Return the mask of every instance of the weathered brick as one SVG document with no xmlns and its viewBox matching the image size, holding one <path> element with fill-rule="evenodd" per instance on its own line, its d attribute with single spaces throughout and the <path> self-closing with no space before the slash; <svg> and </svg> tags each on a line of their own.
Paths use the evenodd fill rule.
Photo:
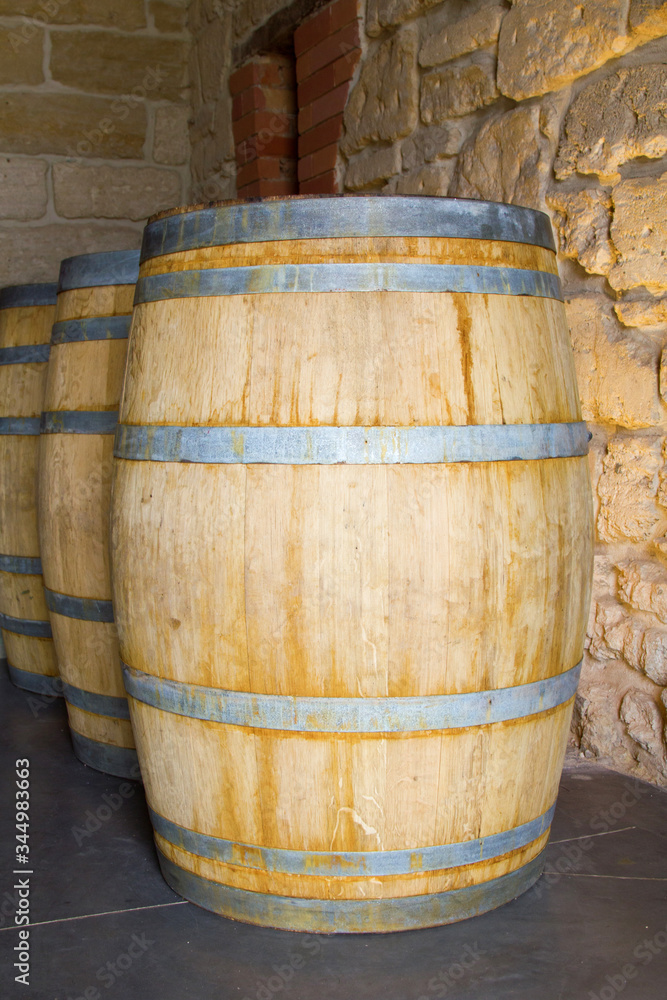
<svg viewBox="0 0 667 1000">
<path fill-rule="evenodd" d="M 336 166 L 338 159 L 338 150 L 337 145 L 333 144 L 303 158 L 298 161 L 298 172 L 299 180 L 305 180 L 333 170 Z"/>
<path fill-rule="evenodd" d="M 299 131 L 302 134 L 326 120 L 340 113 L 344 110 L 350 85 L 346 82 L 337 88 L 325 94 L 311 104 L 300 110 L 298 119 Z"/>
<path fill-rule="evenodd" d="M 305 181 L 299 185 L 299 192 L 303 194 L 331 194 L 339 192 L 339 187 L 336 172 L 332 170 Z"/>
<path fill-rule="evenodd" d="M 122 36 L 107 32 L 53 31 L 51 36 L 52 46 L 50 68 L 55 81 L 84 91 L 105 94 L 136 94 L 142 98 L 178 100 L 186 83 L 187 48 L 185 42 L 146 36 Z"/>
<path fill-rule="evenodd" d="M 354 20 L 359 16 L 357 0 L 338 0 L 328 5 L 321 11 L 303 22 L 296 30 L 294 34 L 294 47 L 297 58 L 329 35 L 334 33 Z"/>
<path fill-rule="evenodd" d="M 108 224 L 98 225 L 87 223 L 58 223 L 44 226 L 20 227 L 14 226 L 0 228 L 0 239 L 3 249 L 0 265 L 0 287 L 8 284 L 57 280 L 61 260 L 66 257 L 86 253 L 102 251 L 140 248 L 143 226 L 137 223 L 114 226 Z"/>
<path fill-rule="evenodd" d="M 234 140 L 236 144 L 253 135 L 261 135 L 267 140 L 275 135 L 288 136 L 296 134 L 296 121 L 295 116 L 268 111 L 258 111 L 247 115 L 243 118 L 233 123 Z"/>
<path fill-rule="evenodd" d="M 162 0 L 151 0 L 149 7 L 150 12 L 153 17 L 155 25 L 158 31 L 165 33 L 181 33 L 185 30 L 187 21 L 187 7 L 182 5 L 165 2 Z"/>
<path fill-rule="evenodd" d="M 95 166 L 64 163 L 56 163 L 53 168 L 55 206 L 57 214 L 68 219 L 97 217 L 101 218 L 142 220 L 157 212 L 177 205 L 181 199 L 181 179 L 179 174 L 171 170 L 152 167 L 122 166 Z"/>
<path fill-rule="evenodd" d="M 281 166 L 281 162 L 279 158 L 263 156 L 240 168 L 237 174 L 237 184 L 240 189 L 245 186 L 254 181 L 269 179 L 279 179 L 282 175 Z"/>
<path fill-rule="evenodd" d="M 343 120 L 343 115 L 339 114 L 325 121 L 305 134 L 299 137 L 299 157 L 305 156 L 332 143 L 338 143 L 342 132 Z"/>
<path fill-rule="evenodd" d="M 319 70 L 330 63 L 334 62 L 358 49 L 360 44 L 358 23 L 355 21 L 342 28 L 310 49 L 297 60 L 296 71 L 297 81 L 300 83 Z"/>
<path fill-rule="evenodd" d="M 153 149 L 153 160 L 158 163 L 172 165 L 185 164 L 189 160 L 190 148 L 188 129 L 189 110 L 187 106 L 172 105 L 174 106 L 161 106 L 156 110 Z"/>
<path fill-rule="evenodd" d="M 343 83 L 352 79 L 357 64 L 361 55 L 361 49 L 351 50 L 351 51 L 335 62 L 328 65 L 300 84 L 297 89 L 297 94 L 299 107 L 303 107 L 315 100 L 319 97 Z"/>
<path fill-rule="evenodd" d="M 46 181 L 48 165 L 45 161 L 28 158 L 8 158 L 0 157 L 0 218 L 20 220 L 39 219 L 45 214 L 48 201 Z"/>
<path fill-rule="evenodd" d="M 264 179 L 255 181 L 238 190 L 239 197 L 272 197 L 290 195 L 298 193 L 297 181 L 285 179 Z"/>
<path fill-rule="evenodd" d="M 236 145 L 236 162 L 240 167 L 260 155 L 297 158 L 297 136 L 288 137 L 277 135 L 273 135 L 265 139 L 253 136 Z"/>
<path fill-rule="evenodd" d="M 109 158 L 142 158 L 146 132 L 146 111 L 143 104 L 68 94 L 24 93 L 5 93 L 0 95 L 0 151 L 29 154 L 50 153 L 73 156 Z"/>
<path fill-rule="evenodd" d="M 60 24 L 89 24 L 98 26 L 111 27 L 126 31 L 132 31 L 146 26 L 144 4 L 138 0 L 67 0 L 61 0 L 57 5 L 44 0 L 0 0 L 0 16 L 22 15 L 43 20 L 47 23 Z"/>
<path fill-rule="evenodd" d="M 43 61 L 44 32 L 32 24 L 26 23 L 12 28 L 0 28 L 0 85 L 8 84 L 17 85 L 21 84 L 34 85 L 44 82 Z"/>
</svg>

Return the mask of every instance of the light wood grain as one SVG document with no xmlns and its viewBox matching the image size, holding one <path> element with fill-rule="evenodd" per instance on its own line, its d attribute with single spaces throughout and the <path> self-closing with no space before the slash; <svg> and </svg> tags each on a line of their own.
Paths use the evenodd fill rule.
<svg viewBox="0 0 667 1000">
<path fill-rule="evenodd" d="M 39 437 L 27 435 L 0 435 L 0 554 L 38 559 L 40 555 L 37 510 Z M 47 371 L 47 362 L 0 365 L 0 417 L 39 418 L 42 411 Z M 55 312 L 55 306 L 27 306 L 0 310 L 0 348 L 49 344 Z M 42 577 L 0 572 L 0 612 L 14 616 L 48 621 Z M 3 630 L 9 663 L 18 669 L 48 676 L 58 675 L 53 640 L 17 635 Z"/>
<path fill-rule="evenodd" d="M 586 458 L 410 466 L 204 465 L 121 460 L 115 463 L 112 508 L 113 590 L 122 657 L 130 666 L 164 679 L 228 690 L 299 697 L 417 697 L 510 687 L 560 675 L 581 659 L 590 592 L 592 508 Z M 582 419 L 562 302 L 530 296 L 343 292 L 258 294 L 147 302 L 135 308 L 121 409 L 123 423 L 194 426 L 391 426 L 548 423 Z M 541 816 L 555 801 L 573 703 L 509 722 L 445 731 L 389 735 L 289 732 L 244 728 L 170 714 L 129 699 L 148 802 L 156 812 L 188 829 L 239 843 L 304 851 L 389 851 L 460 842 L 508 830 Z M 370 260 L 527 267 L 557 273 L 554 253 L 490 240 L 289 240 L 160 256 L 142 265 L 142 275 L 197 268 L 304 262 Z M 158 840 L 159 847 L 178 865 L 215 881 L 260 892 L 315 898 L 387 898 L 444 891 L 516 870 L 541 850 L 547 835 L 501 858 L 447 871 L 377 878 L 275 875 L 252 865 L 211 863 Z"/>
<path fill-rule="evenodd" d="M 113 447 L 113 434 L 60 434 L 43 435 L 40 464 L 40 528 L 44 577 L 48 588 L 63 595 L 111 601 L 109 541 L 109 513 Z M 119 405 L 127 348 L 127 339 L 62 343 L 52 348 L 45 395 L 45 409 L 53 411 L 116 411 Z M 121 697 L 125 696 L 115 624 L 80 620 L 53 613 L 52 628 L 63 679 L 72 686 L 93 693 Z M 130 314 L 133 305 L 134 285 L 92 287 L 58 293 L 57 320 L 61 321 Z M 116 746 L 133 747 L 130 722 L 101 716 L 67 705 L 72 729 L 90 739 Z"/>
</svg>

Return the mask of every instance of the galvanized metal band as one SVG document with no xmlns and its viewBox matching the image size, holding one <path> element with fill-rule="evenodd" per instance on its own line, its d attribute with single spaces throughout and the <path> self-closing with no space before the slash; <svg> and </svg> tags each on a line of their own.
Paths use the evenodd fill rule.
<svg viewBox="0 0 667 1000">
<path fill-rule="evenodd" d="M 115 457 L 135 461 L 181 462 L 215 464 L 286 464 L 290 465 L 367 464 L 434 464 L 460 462 L 518 461 L 586 456 L 590 435 L 584 422 L 571 423 L 502 425 L 393 427 L 197 427 L 118 424 L 114 450 Z"/>
<path fill-rule="evenodd" d="M 512 687 L 460 694 L 434 696 L 373 698 L 295 697 L 224 690 L 165 679 L 122 665 L 127 693 L 137 700 L 161 710 L 191 718 L 251 728 L 306 732 L 375 733 L 414 732 L 482 726 L 520 718 L 550 710 L 570 700 L 576 692 L 581 667 L 581 662 L 564 673 L 536 682 Z"/>
<path fill-rule="evenodd" d="M 4 417 L 0 419 L 0 435 L 38 436 L 40 432 L 40 417 Z"/>
<path fill-rule="evenodd" d="M 46 695 L 53 697 L 62 697 L 62 682 L 59 676 L 46 675 L 20 669 L 15 667 L 11 663 L 7 663 L 7 667 L 10 678 L 15 685 L 20 688 L 34 693 Z"/>
<path fill-rule="evenodd" d="M 129 720 L 130 716 L 127 698 L 104 695 L 84 690 L 63 681 L 63 691 L 66 702 L 84 711 L 94 714 L 118 719 Z"/>
<path fill-rule="evenodd" d="M 62 321 L 55 323 L 52 329 L 51 345 L 58 345 L 66 343 L 92 341 L 128 339 L 131 322 L 131 315 L 116 316 Z"/>
<path fill-rule="evenodd" d="M 50 622 L 46 621 L 29 619 L 17 618 L 6 614 L 0 613 L 0 628 L 10 632 L 31 637 L 40 638 L 52 638 Z"/>
<path fill-rule="evenodd" d="M 58 287 L 58 292 L 87 287 L 130 284 L 135 284 L 138 277 L 140 250 L 123 250 L 79 255 L 65 259 L 61 263 Z"/>
<path fill-rule="evenodd" d="M 483 266 L 391 263 L 355 263 L 327 264 L 288 264 L 189 270 L 141 277 L 136 285 L 135 304 L 193 297 L 278 293 L 375 292 L 461 292 L 487 294 L 542 297 L 563 300 L 559 276 L 546 272 L 516 268 Z"/>
<path fill-rule="evenodd" d="M 44 587 L 46 602 L 49 611 L 66 617 L 95 622 L 112 623 L 114 618 L 112 601 L 107 600 L 77 597 L 56 592 Z"/>
<path fill-rule="evenodd" d="M 118 419 L 118 411 L 48 411 L 41 414 L 40 432 L 44 434 L 68 433 L 77 434 L 113 434 L 116 430 Z"/>
<path fill-rule="evenodd" d="M 30 575 L 38 575 L 42 574 L 41 558 L 29 557 L 25 557 L 0 554 L 0 572 L 12 573 Z"/>
<path fill-rule="evenodd" d="M 415 929 L 452 923 L 487 912 L 513 899 L 531 887 L 542 874 L 545 858 L 544 851 L 527 864 L 510 873 L 480 884 L 438 893 L 381 899 L 319 899 L 281 896 L 235 888 L 212 881 L 185 870 L 164 856 L 158 847 L 158 858 L 164 878 L 177 893 L 204 908 L 236 920 L 287 930 L 322 933 L 345 933 L 386 932 Z"/>
<path fill-rule="evenodd" d="M 544 834 L 550 828 L 556 805 L 535 819 L 507 831 L 474 840 L 407 850 L 329 853 L 288 850 L 234 842 L 202 834 L 178 825 L 148 808 L 155 832 L 172 844 L 194 855 L 236 866 L 288 874 L 345 877 L 384 876 L 436 871 L 491 860 L 506 853 L 525 847 Z"/>
<path fill-rule="evenodd" d="M 55 305 L 57 300 L 57 283 L 38 283 L 9 286 L 0 289 L 0 309 L 17 308 L 34 306 Z"/>
<path fill-rule="evenodd" d="M 105 773 L 132 780 L 141 781 L 141 776 L 137 753 L 135 749 L 103 743 L 84 736 L 70 728 L 70 733 L 75 755 L 83 763 Z"/>
<path fill-rule="evenodd" d="M 39 344 L 37 345 L 26 345 L 3 348 L 0 349 L 0 365 L 6 365 L 34 363 L 44 363 L 49 361 L 50 345 Z"/>
<path fill-rule="evenodd" d="M 230 244 L 290 240 L 353 237 L 431 237 L 516 242 L 540 246 L 556 251 L 549 218 L 541 212 L 517 206 L 474 200 L 421 197 L 399 197 L 348 196 L 300 200 L 257 202 L 188 211 L 150 222 L 144 231 L 142 260 L 176 252 Z"/>
</svg>

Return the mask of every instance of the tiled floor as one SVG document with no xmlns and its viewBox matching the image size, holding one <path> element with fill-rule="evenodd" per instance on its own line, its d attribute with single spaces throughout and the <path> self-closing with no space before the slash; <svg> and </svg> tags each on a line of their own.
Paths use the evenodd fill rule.
<svg viewBox="0 0 667 1000">
<path fill-rule="evenodd" d="M 142 790 L 79 764 L 70 750 L 64 704 L 15 690 L 3 671 L 0 677 L 2 785 L 1 828 L 0 941 L 3 984 L 0 997 L 39 1000 L 274 1000 L 435 1000 L 442 997 L 476 1000 L 649 1000 L 667 999 L 667 794 L 603 769 L 565 771 L 544 875 L 531 891 L 497 911 L 456 925 L 391 935 L 320 937 L 257 928 L 226 920 L 181 900 L 163 882 L 156 862 Z M 13 926 L 13 772 L 16 758 L 31 760 L 31 970 L 29 987 L 14 983 L 12 967 L 17 931 Z"/>
</svg>

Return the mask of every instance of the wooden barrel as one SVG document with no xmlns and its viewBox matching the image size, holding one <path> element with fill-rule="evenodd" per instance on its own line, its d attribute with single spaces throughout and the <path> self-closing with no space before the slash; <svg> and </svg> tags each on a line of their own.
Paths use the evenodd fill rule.
<svg viewBox="0 0 667 1000">
<path fill-rule="evenodd" d="M 139 777 L 139 771 L 122 676 L 111 595 L 108 527 L 113 447 L 140 251 L 120 251 L 82 255 L 62 261 L 55 323 L 53 327 L 42 426 L 39 521 L 46 593 L 75 753 L 83 762 L 105 772 L 124 777 Z"/>
<path fill-rule="evenodd" d="M 29 284 L 6 287 L 0 291 L 0 620 L 10 677 L 17 686 L 38 693 L 52 695 L 60 693 L 57 663 L 45 599 L 39 548 L 37 509 L 37 470 L 39 447 L 39 430 L 56 297 L 56 284 Z"/>
<path fill-rule="evenodd" d="M 387 931 L 447 923 L 487 910 L 517 896 L 539 877 L 553 813 L 583 649 L 592 567 L 592 507 L 586 457 L 589 436 L 581 414 L 550 226 L 542 213 L 500 204 L 432 198 L 323 197 L 275 200 L 182 210 L 151 221 L 145 234 L 115 453 L 112 518 L 114 600 L 133 726 L 163 874 L 179 894 L 227 917 L 289 929 L 326 932 Z"/>
</svg>

